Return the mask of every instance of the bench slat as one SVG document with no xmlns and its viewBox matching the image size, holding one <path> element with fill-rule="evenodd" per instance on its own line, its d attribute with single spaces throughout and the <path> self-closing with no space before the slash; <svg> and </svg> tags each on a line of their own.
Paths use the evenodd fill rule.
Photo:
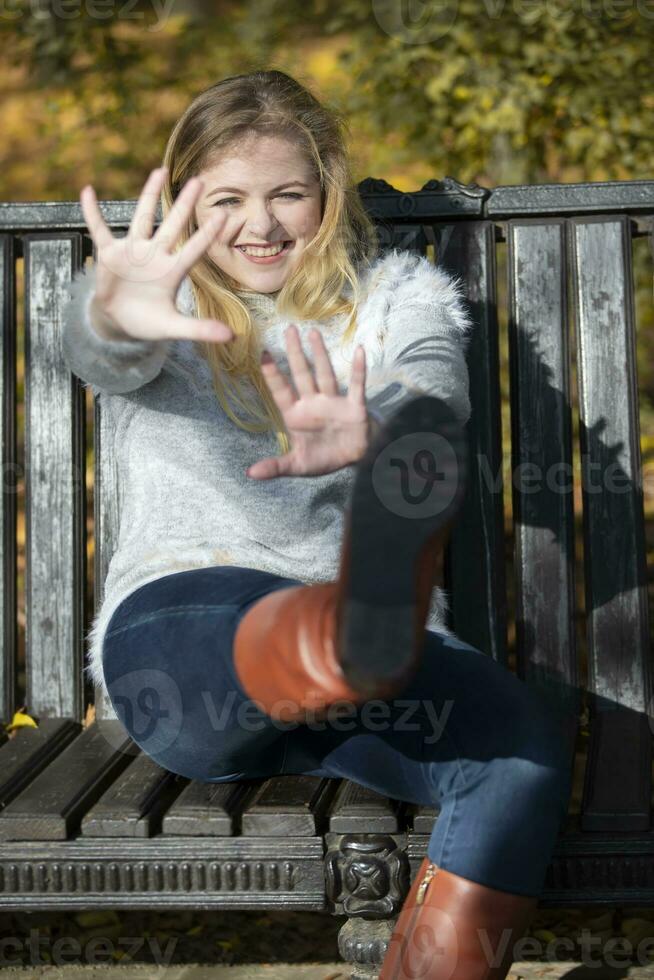
<svg viewBox="0 0 654 980">
<path fill-rule="evenodd" d="M 437 257 L 439 266 L 462 279 L 468 301 L 467 306 L 475 324 L 470 341 L 467 359 L 470 381 L 471 416 L 467 428 L 470 465 L 467 490 L 458 516 L 451 531 L 449 549 L 449 574 L 446 578 L 452 616 L 452 628 L 461 639 L 507 666 L 506 616 L 507 604 L 505 578 L 501 437 L 501 405 L 499 376 L 498 330 L 496 308 L 495 231 L 491 222 L 475 221 L 436 227 L 438 236 Z"/>
<path fill-rule="evenodd" d="M 589 663 L 594 693 L 637 711 L 647 709 L 649 646 L 644 524 L 635 355 L 635 334 L 629 220 L 626 216 L 572 221 L 571 242 L 575 267 L 581 448 L 587 486 L 594 492 L 584 492 L 584 538 L 589 627 Z"/>
<path fill-rule="evenodd" d="M 105 595 L 104 585 L 108 568 L 118 540 L 120 502 L 117 497 L 118 477 L 114 456 L 109 450 L 103 451 L 103 447 L 111 447 L 114 436 L 114 424 L 109 413 L 102 411 L 102 397 L 94 399 L 94 425 L 95 447 L 94 476 L 94 579 L 95 613 L 99 610 Z M 96 688 L 95 693 L 96 716 L 100 719 L 116 719 L 116 714 L 108 696 L 101 688 Z M 92 261 L 96 262 L 96 251 L 94 247 Z"/>
<path fill-rule="evenodd" d="M 313 776 L 296 775 L 292 776 L 287 775 L 269 779 L 259 788 L 244 810 L 242 816 L 242 834 L 247 835 L 274 836 L 292 836 L 313 835 L 323 831 L 326 817 L 339 785 L 338 780 Z"/>
<path fill-rule="evenodd" d="M 515 219 L 507 223 L 511 415 L 512 425 L 512 483 L 516 562 L 516 646 L 518 675 L 576 718 L 580 710 L 575 642 L 574 509 L 566 277 L 565 220 Z"/>
<path fill-rule="evenodd" d="M 340 833 L 360 832 L 381 833 L 393 833 L 400 831 L 399 813 L 405 805 L 399 801 L 388 798 L 352 781 L 343 780 L 336 794 L 329 814 L 329 831 Z"/>
<path fill-rule="evenodd" d="M 121 751 L 121 747 L 128 748 L 131 742 L 126 734 L 123 740 L 120 731 L 116 729 L 111 738 L 95 724 L 86 729 L 4 809 L 0 815 L 0 840 L 65 840 L 76 828 L 83 813 L 91 807 L 132 758 L 127 752 Z"/>
<path fill-rule="evenodd" d="M 216 783 L 202 782 L 193 780 L 182 792 L 163 817 L 162 830 L 164 835 L 199 837 L 230 836 L 238 834 L 239 826 L 239 815 L 245 801 L 251 796 L 260 781 L 247 781 Z"/>
<path fill-rule="evenodd" d="M 101 399 L 96 398 L 94 405 L 95 459 L 94 470 L 94 540 L 95 544 L 94 567 L 94 590 L 95 602 L 94 613 L 99 610 L 105 595 L 104 585 L 109 564 L 115 549 L 119 525 L 118 501 L 110 489 L 116 485 L 115 461 L 110 453 L 101 451 L 103 446 L 110 446 L 113 435 L 113 427 L 109 414 L 102 411 Z M 96 688 L 95 695 L 96 716 L 101 719 L 113 719 L 117 717 L 108 695 L 100 688 Z"/>
<path fill-rule="evenodd" d="M 38 728 L 22 728 L 17 730 L 14 736 L 6 741 L 0 749 L 0 811 L 31 782 L 72 740 L 80 731 L 80 725 L 67 719 L 46 719 L 40 723 Z"/>
<path fill-rule="evenodd" d="M 593 788 L 581 817 L 581 829 L 611 829 L 619 818 L 621 830 L 650 829 L 651 768 L 637 751 L 623 756 L 620 735 L 625 729 L 637 733 L 641 724 L 636 715 L 650 710 L 649 627 L 636 364 L 634 305 L 629 216 L 607 215 L 570 220 L 570 244 L 574 274 L 581 451 L 582 455 L 584 527 L 584 557 L 588 642 L 589 688 L 595 723 L 591 725 L 591 743 L 588 777 Z M 616 711 L 632 717 L 597 720 L 599 711 Z M 603 808 L 610 794 L 614 802 L 614 812 L 608 815 Z M 642 750 L 651 752 L 651 738 Z"/>
<path fill-rule="evenodd" d="M 0 594 L 0 621 L 2 625 L 0 661 L 0 721 L 10 721 L 16 707 L 15 692 L 15 674 L 17 654 L 17 486 L 20 476 L 17 466 L 16 445 L 16 289 L 15 275 L 16 247 L 12 236 L 0 234 L 0 313 L 2 328 L 2 340 L 0 374 L 0 401 L 2 408 L 1 446 L 3 466 L 3 496 L 1 513 L 0 546 L 2 550 Z"/>
<path fill-rule="evenodd" d="M 83 716 L 83 690 L 82 665 L 86 553 L 84 454 L 84 395 L 64 361 L 61 339 L 61 315 L 72 271 L 80 265 L 81 235 L 74 233 L 65 235 L 27 235 L 24 240 L 26 293 L 25 368 L 26 553 L 26 663 L 28 708 L 39 716 L 68 717 L 81 721 Z"/>
<path fill-rule="evenodd" d="M 592 722 L 591 732 L 581 809 L 581 829 L 590 831 L 603 830 L 623 831 L 627 821 L 634 830 L 650 830 L 650 789 L 652 754 L 651 746 L 652 736 L 647 715 L 623 710 L 609 711 L 598 711 Z M 616 794 L 616 785 L 620 792 Z"/>
<path fill-rule="evenodd" d="M 81 834 L 86 837 L 150 837 L 159 831 L 163 814 L 187 783 L 186 779 L 162 768 L 149 757 L 141 752 L 81 820 Z"/>
<path fill-rule="evenodd" d="M 436 820 L 440 814 L 440 807 L 434 806 L 412 804 L 407 807 L 407 820 L 408 828 L 419 834 L 431 834 Z"/>
</svg>

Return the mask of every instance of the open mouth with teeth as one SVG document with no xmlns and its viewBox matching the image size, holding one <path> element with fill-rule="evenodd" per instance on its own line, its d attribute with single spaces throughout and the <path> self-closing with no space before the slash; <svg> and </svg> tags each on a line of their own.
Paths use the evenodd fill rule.
<svg viewBox="0 0 654 980">
<path fill-rule="evenodd" d="M 291 240 L 265 247 L 256 247 L 239 245 L 235 246 L 238 250 L 250 255 L 257 257 L 266 257 L 275 255 L 287 251 L 293 243 Z"/>
</svg>

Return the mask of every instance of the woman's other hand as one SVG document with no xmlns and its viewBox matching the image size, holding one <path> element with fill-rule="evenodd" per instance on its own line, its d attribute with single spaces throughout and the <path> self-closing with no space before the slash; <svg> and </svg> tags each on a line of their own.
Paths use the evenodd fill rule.
<svg viewBox="0 0 654 980">
<path fill-rule="evenodd" d="M 266 458 L 255 463 L 246 472 L 247 477 L 265 479 L 282 476 L 305 476 L 326 474 L 357 462 L 364 453 L 369 441 L 372 422 L 368 415 L 365 399 L 366 362 L 364 349 L 361 345 L 355 350 L 348 394 L 342 396 L 321 333 L 315 328 L 308 333 L 315 359 L 315 377 L 303 351 L 297 327 L 290 325 L 285 334 L 289 365 L 297 392 L 279 369 L 270 355 L 262 357 L 262 373 L 281 413 L 291 441 L 291 451 L 283 456 Z"/>
</svg>

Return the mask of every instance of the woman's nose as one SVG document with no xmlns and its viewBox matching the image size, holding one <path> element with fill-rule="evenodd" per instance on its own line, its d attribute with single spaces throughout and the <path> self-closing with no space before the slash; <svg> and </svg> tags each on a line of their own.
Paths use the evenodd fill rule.
<svg viewBox="0 0 654 980">
<path fill-rule="evenodd" d="M 244 226 L 250 230 L 249 233 L 252 237 L 266 238 L 269 234 L 271 229 L 274 229 L 278 225 L 278 221 L 274 213 L 273 205 L 258 204 L 254 203 L 249 206 L 246 222 Z M 248 241 L 247 236 L 244 240 Z"/>
</svg>

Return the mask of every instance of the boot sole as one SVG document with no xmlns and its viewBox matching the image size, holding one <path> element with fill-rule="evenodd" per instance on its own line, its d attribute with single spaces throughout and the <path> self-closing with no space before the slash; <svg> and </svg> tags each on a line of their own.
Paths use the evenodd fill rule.
<svg viewBox="0 0 654 980">
<path fill-rule="evenodd" d="M 434 396 L 422 395 L 411 400 L 388 419 L 358 464 L 349 509 L 349 552 L 345 569 L 345 587 L 339 629 L 339 661 L 349 685 L 370 697 L 404 677 L 416 658 L 418 598 L 416 594 L 417 563 L 424 548 L 444 539 L 463 499 L 467 472 L 467 446 L 463 427 L 447 404 Z"/>
</svg>

